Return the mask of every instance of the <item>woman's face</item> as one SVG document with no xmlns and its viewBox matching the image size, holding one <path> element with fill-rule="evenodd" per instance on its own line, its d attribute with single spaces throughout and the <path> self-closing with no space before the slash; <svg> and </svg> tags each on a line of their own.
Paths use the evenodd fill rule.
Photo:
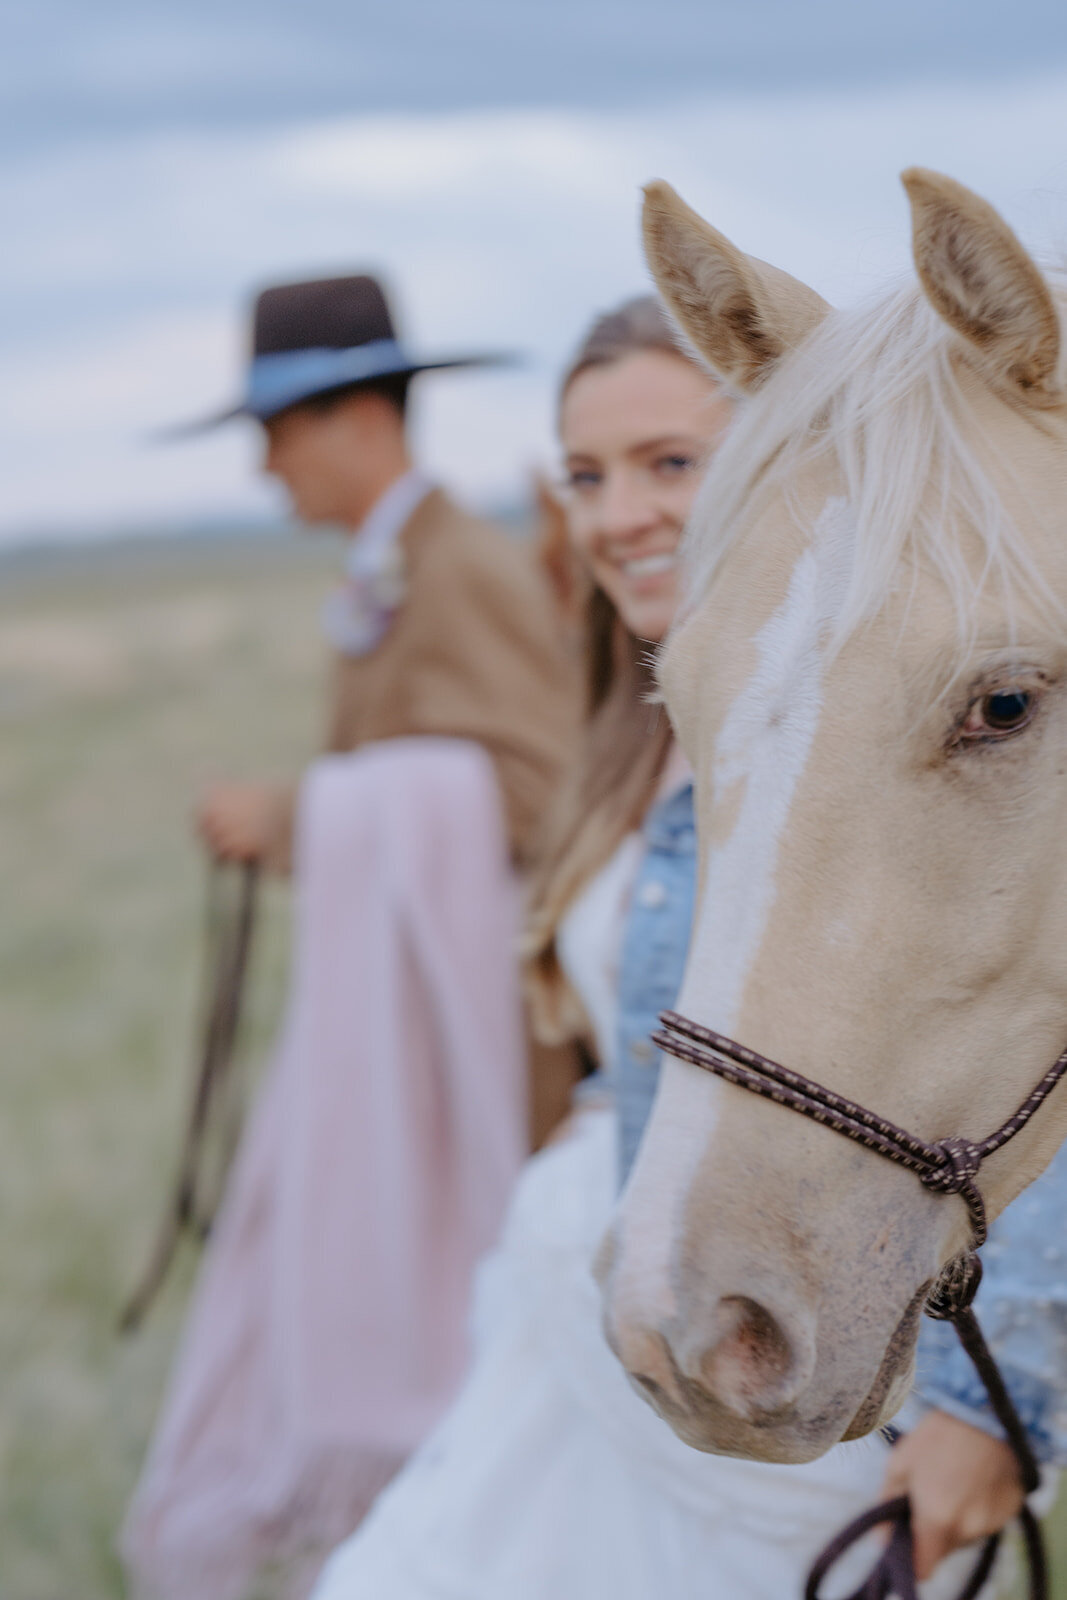
<svg viewBox="0 0 1067 1600">
<path fill-rule="evenodd" d="M 631 353 L 608 365 L 586 369 L 571 382 L 562 401 L 560 431 L 569 488 L 568 526 L 577 554 L 637 637 L 657 642 L 664 637 L 674 617 L 678 596 L 677 554 L 682 531 L 705 464 L 731 413 L 731 404 L 713 382 L 682 357 L 654 350 Z"/>
</svg>

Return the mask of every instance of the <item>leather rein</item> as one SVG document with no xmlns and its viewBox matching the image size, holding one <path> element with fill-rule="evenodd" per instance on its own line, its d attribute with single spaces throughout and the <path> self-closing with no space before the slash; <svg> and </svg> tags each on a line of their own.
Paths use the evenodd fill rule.
<svg viewBox="0 0 1067 1600">
<path fill-rule="evenodd" d="M 1040 1473 L 1029 1439 L 971 1307 L 983 1271 L 977 1251 L 987 1237 L 986 1212 L 976 1181 L 983 1161 L 1006 1145 L 1030 1120 L 1067 1072 L 1067 1050 L 1061 1055 L 1019 1107 L 995 1132 L 977 1143 L 955 1136 L 929 1143 L 829 1089 L 673 1011 L 664 1012 L 652 1043 L 667 1053 L 819 1123 L 915 1173 L 922 1185 L 936 1194 L 959 1194 L 966 1206 L 972 1230 L 971 1248 L 946 1263 L 923 1308 L 932 1318 L 951 1322 L 987 1391 L 994 1412 L 1016 1457 L 1026 1496 L 1039 1486 Z M 914 1574 L 909 1501 L 900 1496 L 872 1508 L 849 1524 L 818 1557 L 809 1575 L 804 1600 L 819 1600 L 819 1585 L 838 1559 L 873 1527 L 889 1523 L 892 1534 L 877 1564 L 850 1600 L 920 1600 Z M 1018 1515 L 1028 1562 L 1030 1600 L 1048 1600 L 1047 1561 L 1040 1528 L 1028 1504 Z M 1001 1538 L 999 1532 L 988 1538 L 957 1600 L 974 1600 L 991 1572 Z"/>
</svg>

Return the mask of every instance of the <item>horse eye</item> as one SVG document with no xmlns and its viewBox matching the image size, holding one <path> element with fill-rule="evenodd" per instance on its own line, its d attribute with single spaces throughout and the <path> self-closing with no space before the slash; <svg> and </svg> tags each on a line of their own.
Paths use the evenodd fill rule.
<svg viewBox="0 0 1067 1600">
<path fill-rule="evenodd" d="M 1031 691 L 1009 689 L 988 694 L 981 699 L 976 708 L 980 725 L 973 731 L 1002 734 L 1014 732 L 1025 726 L 1032 716 L 1036 697 Z"/>
<path fill-rule="evenodd" d="M 1029 720 L 1034 698 L 1031 693 L 1023 691 L 1006 691 L 988 695 L 983 699 L 982 706 L 983 719 L 989 728 L 998 732 L 1009 731 L 1022 726 Z"/>
</svg>

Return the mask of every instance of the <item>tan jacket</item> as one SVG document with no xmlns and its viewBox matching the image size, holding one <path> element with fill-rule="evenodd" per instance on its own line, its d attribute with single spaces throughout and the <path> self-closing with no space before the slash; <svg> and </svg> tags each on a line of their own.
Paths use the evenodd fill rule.
<svg viewBox="0 0 1067 1600">
<path fill-rule="evenodd" d="M 407 595 L 382 642 L 367 655 L 335 658 L 327 738 L 327 750 L 344 753 L 372 741 L 411 735 L 453 736 L 475 740 L 488 750 L 497 770 L 514 856 L 520 864 L 528 860 L 546 808 L 577 733 L 580 693 L 573 665 L 567 662 L 558 613 L 545 581 L 528 550 L 488 524 L 456 506 L 443 491 L 433 490 L 420 503 L 399 536 L 405 559 Z M 280 796 L 271 862 L 284 870 L 291 859 L 293 795 Z"/>
</svg>

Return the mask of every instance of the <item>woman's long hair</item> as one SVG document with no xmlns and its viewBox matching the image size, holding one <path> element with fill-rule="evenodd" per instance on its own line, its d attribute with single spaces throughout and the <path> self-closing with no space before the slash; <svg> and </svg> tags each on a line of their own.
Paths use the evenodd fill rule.
<svg viewBox="0 0 1067 1600">
<path fill-rule="evenodd" d="M 587 720 L 580 752 L 551 812 L 533 882 L 524 948 L 527 988 L 537 1032 L 548 1043 L 586 1035 L 589 1024 L 559 965 L 555 940 L 561 918 L 582 888 L 608 860 L 626 835 L 640 825 L 655 795 L 671 745 L 671 730 L 665 711 L 656 699 L 651 646 L 631 633 L 604 591 L 594 586 L 586 602 L 585 633 Z M 657 349 L 688 360 L 657 298 L 644 295 L 597 319 L 563 378 L 561 400 L 576 377 L 591 368 L 607 366 L 633 353 Z"/>
</svg>

